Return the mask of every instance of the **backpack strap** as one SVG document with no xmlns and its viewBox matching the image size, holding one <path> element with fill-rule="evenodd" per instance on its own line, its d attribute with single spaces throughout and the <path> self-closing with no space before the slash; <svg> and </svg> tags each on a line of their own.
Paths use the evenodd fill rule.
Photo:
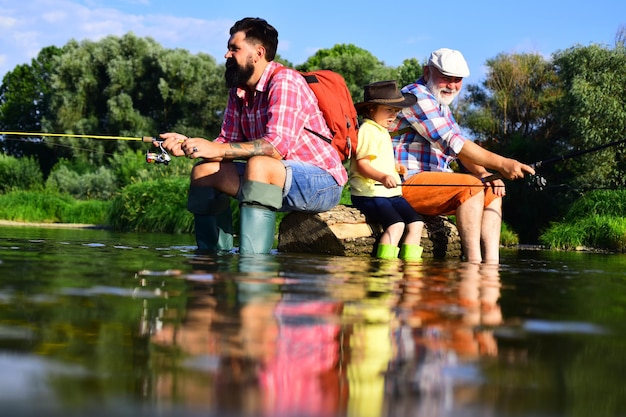
<svg viewBox="0 0 626 417">
<path fill-rule="evenodd" d="M 305 126 L 304 129 L 330 144 L 332 144 L 332 138 L 329 138 Z M 305 75 L 301 74 L 307 83 L 308 84 L 313 83 L 317 83 L 318 79 L 313 74 Z M 275 74 L 282 70 L 290 68 L 284 66 L 280 66 L 276 68 L 271 74 L 268 80 L 268 84 L 270 83 Z"/>
</svg>

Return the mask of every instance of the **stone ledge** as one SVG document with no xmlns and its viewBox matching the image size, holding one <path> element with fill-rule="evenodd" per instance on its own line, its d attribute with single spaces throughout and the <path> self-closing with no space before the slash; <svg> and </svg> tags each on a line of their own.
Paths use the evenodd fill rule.
<svg viewBox="0 0 626 417">
<path fill-rule="evenodd" d="M 367 223 L 363 214 L 357 209 L 351 206 L 339 205 L 329 211 L 316 214 L 297 212 L 291 212 L 284 217 L 279 227 L 278 246 L 278 251 L 288 253 L 309 253 L 342 256 L 372 256 L 376 249 L 376 244 L 383 230 L 379 225 Z M 425 216 L 425 225 L 420 244 L 424 247 L 423 258 L 459 258 L 461 254 L 460 238 L 456 226 L 444 216 Z"/>
</svg>

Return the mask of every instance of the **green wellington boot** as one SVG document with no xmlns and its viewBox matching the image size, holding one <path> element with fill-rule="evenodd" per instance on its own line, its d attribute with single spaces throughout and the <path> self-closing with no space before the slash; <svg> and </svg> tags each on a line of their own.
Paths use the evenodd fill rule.
<svg viewBox="0 0 626 417">
<path fill-rule="evenodd" d="M 233 247 L 232 217 L 230 206 L 230 198 L 226 195 L 210 187 L 201 187 L 191 186 L 189 190 L 187 207 L 190 212 L 194 214 L 196 242 L 199 250 L 211 252 L 226 251 L 230 251 Z"/>
<path fill-rule="evenodd" d="M 423 248 L 419 245 L 409 244 L 402 244 L 401 246 L 399 255 L 400 259 L 408 261 L 418 261 L 422 259 Z"/>
<path fill-rule="evenodd" d="M 399 248 L 397 246 L 389 244 L 379 244 L 377 249 L 377 253 L 376 257 L 380 259 L 392 259 L 397 257 Z"/>
<path fill-rule="evenodd" d="M 268 254 L 274 245 L 274 241 L 276 222 L 276 212 L 282 205 L 282 188 L 278 186 L 255 181 L 246 181 L 242 184 L 241 191 L 240 222 L 240 254 Z"/>
<path fill-rule="evenodd" d="M 239 247 L 240 254 L 265 254 L 269 253 L 274 244 L 276 220 L 276 212 L 261 206 L 242 205 L 240 209 L 240 223 L 241 227 Z"/>
</svg>

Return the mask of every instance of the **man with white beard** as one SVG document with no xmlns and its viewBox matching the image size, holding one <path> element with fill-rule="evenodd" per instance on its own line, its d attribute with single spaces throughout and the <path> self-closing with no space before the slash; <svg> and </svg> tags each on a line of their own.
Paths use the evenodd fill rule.
<svg viewBox="0 0 626 417">
<path fill-rule="evenodd" d="M 535 174 L 532 167 L 512 159 L 495 154 L 479 146 L 463 135 L 450 110 L 449 106 L 458 95 L 462 86 L 463 78 L 469 76 L 469 68 L 461 52 L 443 47 L 431 53 L 428 63 L 423 67 L 423 76 L 417 81 L 402 88 L 402 92 L 416 95 L 418 103 L 401 111 L 395 121 L 389 128 L 392 138 L 397 161 L 407 167 L 408 171 L 403 188 L 403 196 L 417 212 L 426 215 L 455 215 L 461 240 L 464 260 L 473 263 L 499 263 L 499 245 L 502 214 L 502 198 L 505 194 L 504 183 L 499 179 L 485 182 L 481 180 L 493 174 L 486 169 L 498 171 L 502 177 L 511 180 L 523 178 L 526 173 Z M 450 165 L 455 160 L 459 161 L 469 174 L 454 172 Z"/>
</svg>

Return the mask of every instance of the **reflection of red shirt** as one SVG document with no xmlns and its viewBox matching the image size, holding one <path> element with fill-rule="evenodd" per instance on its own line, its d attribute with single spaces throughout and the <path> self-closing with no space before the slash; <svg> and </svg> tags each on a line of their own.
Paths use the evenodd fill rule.
<svg viewBox="0 0 626 417">
<path fill-rule="evenodd" d="M 282 65 L 275 62 L 270 62 L 256 86 L 253 97 L 249 97 L 249 93 L 243 89 L 231 88 L 221 132 L 215 141 L 220 143 L 241 142 L 259 139 L 263 139 L 270 143 L 284 159 L 306 162 L 319 167 L 330 173 L 341 186 L 347 182 L 347 174 L 337 153 L 330 144 L 304 129 L 306 127 L 327 137 L 332 137 L 317 103 L 317 99 L 305 80 L 299 72 L 292 70 L 277 71 L 272 77 L 272 81 L 268 86 L 268 80 L 275 69 Z"/>
<path fill-rule="evenodd" d="M 264 392 L 267 415 L 296 414 L 303 413 L 307 415 L 332 415 L 337 414 L 339 403 L 339 373 L 336 368 L 339 356 L 339 345 L 338 341 L 339 325 L 327 322 L 325 318 L 337 312 L 337 303 L 321 301 L 309 301 L 300 303 L 278 303 L 275 314 L 280 324 L 275 357 L 264 365 L 259 377 Z"/>
</svg>

